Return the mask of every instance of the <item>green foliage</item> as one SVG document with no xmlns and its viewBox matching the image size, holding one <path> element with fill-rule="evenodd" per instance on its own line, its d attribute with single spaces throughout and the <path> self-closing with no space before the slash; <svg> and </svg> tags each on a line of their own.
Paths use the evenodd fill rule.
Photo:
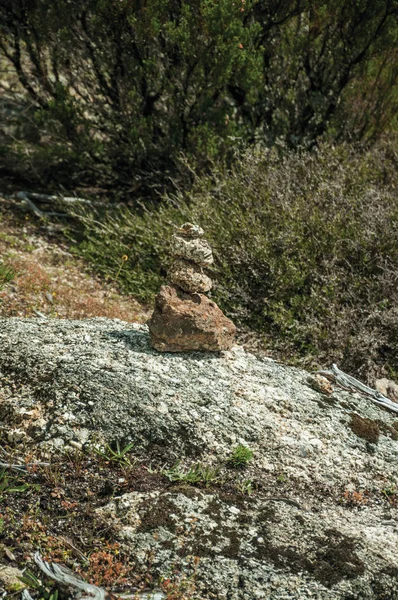
<svg viewBox="0 0 398 600">
<path fill-rule="evenodd" d="M 239 492 L 245 495 L 249 495 L 249 496 L 253 493 L 254 487 L 253 481 L 251 479 L 247 479 L 237 484 L 237 488 Z"/>
<path fill-rule="evenodd" d="M 188 483 L 193 485 L 198 484 L 204 484 L 207 486 L 217 481 L 219 474 L 219 469 L 215 469 L 207 465 L 203 465 L 199 463 L 194 465 L 188 469 L 181 466 L 181 461 L 178 461 L 172 468 L 162 471 L 162 474 L 172 482 L 177 482 Z"/>
<path fill-rule="evenodd" d="M 10 475 L 7 469 L 2 469 L 0 472 L 0 501 L 6 494 L 17 493 L 22 493 L 26 492 L 30 488 L 32 488 L 32 485 L 27 483 L 19 476 Z"/>
<path fill-rule="evenodd" d="M 128 455 L 131 451 L 134 446 L 135 445 L 131 443 L 122 448 L 119 441 L 117 441 L 114 448 L 108 445 L 106 447 L 104 450 L 96 449 L 94 450 L 96 454 L 100 456 L 106 460 L 117 463 L 122 466 L 127 467 L 133 466 L 131 459 Z"/>
<path fill-rule="evenodd" d="M 189 181 L 189 172 L 182 170 L 178 158 L 182 150 L 199 168 L 207 168 L 212 159 L 230 161 L 237 146 L 261 142 L 271 146 L 281 139 L 290 147 L 311 146 L 325 133 L 334 139 L 373 138 L 395 126 L 398 103 L 396 50 L 398 26 L 397 0 L 298 2 L 294 0 L 197 0 L 138 2 L 104 0 L 7 1 L 0 6 L 0 56 L 10 70 L 0 106 L 6 124 L 0 137 L 0 154 L 6 173 L 13 172 L 47 186 L 56 181 L 70 188 L 78 184 L 105 185 L 114 193 L 122 190 L 124 196 L 151 195 L 170 185 L 170 177 Z"/>
<path fill-rule="evenodd" d="M 211 275 L 214 281 L 213 297 L 234 320 L 263 334 L 267 344 L 285 358 L 304 357 L 308 364 L 337 362 L 344 368 L 362 377 L 371 379 L 383 366 L 391 372 L 397 372 L 398 319 L 396 310 L 398 290 L 395 281 L 398 262 L 396 184 L 397 180 L 395 140 L 381 142 L 372 152 L 361 152 L 348 145 L 337 147 L 325 146 L 314 152 L 248 151 L 229 172 L 214 168 L 212 177 L 197 177 L 190 192 L 170 196 L 157 208 L 139 215 L 126 209 L 112 211 L 106 218 L 86 213 L 80 217 L 85 228 L 84 241 L 75 249 L 103 272 L 115 277 L 123 254 L 130 256 L 118 279 L 125 290 L 145 300 L 154 296 L 164 278 L 169 260 L 169 241 L 175 225 L 190 221 L 202 225 L 214 250 L 215 262 Z"/>
<path fill-rule="evenodd" d="M 388 499 L 394 498 L 397 494 L 397 488 L 395 484 L 393 483 L 391 483 L 385 487 L 381 490 L 381 493 Z"/>
<path fill-rule="evenodd" d="M 25 571 L 20 581 L 38 594 L 37 600 L 58 600 L 59 596 L 58 589 L 54 589 L 54 584 L 50 582 L 48 583 L 44 583 L 39 579 L 30 571 Z"/>
<path fill-rule="evenodd" d="M 15 276 L 15 272 L 11 269 L 5 266 L 4 264 L 0 263 L 0 290 L 2 289 L 5 284 L 12 280 Z"/>
<path fill-rule="evenodd" d="M 246 467 L 253 457 L 253 451 L 247 447 L 241 444 L 239 444 L 232 452 L 230 457 L 229 457 L 228 461 L 230 465 L 236 468 L 241 468 Z"/>
</svg>

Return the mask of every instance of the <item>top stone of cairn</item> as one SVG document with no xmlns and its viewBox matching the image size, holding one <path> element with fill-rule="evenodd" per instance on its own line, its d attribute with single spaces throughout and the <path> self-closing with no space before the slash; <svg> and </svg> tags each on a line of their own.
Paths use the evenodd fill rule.
<svg viewBox="0 0 398 600">
<path fill-rule="evenodd" d="M 197 225 L 192 224 L 187 222 L 177 228 L 176 235 L 186 238 L 194 239 L 203 237 L 204 233 L 203 229 Z"/>
</svg>

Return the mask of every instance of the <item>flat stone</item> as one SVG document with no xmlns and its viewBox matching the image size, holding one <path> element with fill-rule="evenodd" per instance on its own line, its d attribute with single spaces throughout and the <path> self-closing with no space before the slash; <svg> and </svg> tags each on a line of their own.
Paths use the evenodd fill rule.
<svg viewBox="0 0 398 600">
<path fill-rule="evenodd" d="M 181 259 L 176 259 L 168 271 L 168 276 L 171 282 L 186 292 L 197 293 L 204 293 L 209 291 L 212 286 L 212 281 L 202 270 L 202 268 L 191 262 Z"/>
<path fill-rule="evenodd" d="M 182 237 L 178 235 L 173 235 L 171 242 L 171 251 L 172 255 L 195 263 L 202 266 L 212 265 L 213 261 L 213 257 L 211 248 L 208 242 L 203 239 L 194 238 L 194 239 Z"/>
<path fill-rule="evenodd" d="M 165 352 L 200 351 L 218 351 L 230 349 L 233 345 L 236 329 L 232 321 L 225 316 L 216 303 L 203 294 L 190 294 L 179 290 L 172 286 L 163 286 L 155 300 L 155 307 L 152 317 L 148 323 L 152 345 L 156 350 Z"/>
</svg>

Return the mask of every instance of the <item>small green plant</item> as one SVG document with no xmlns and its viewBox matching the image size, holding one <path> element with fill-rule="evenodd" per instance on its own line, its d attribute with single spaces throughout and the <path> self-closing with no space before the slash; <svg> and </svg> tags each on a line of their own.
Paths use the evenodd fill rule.
<svg viewBox="0 0 398 600">
<path fill-rule="evenodd" d="M 202 465 L 199 463 L 194 465 L 188 469 L 181 466 L 181 461 L 178 461 L 174 466 L 169 469 L 162 471 L 162 474 L 172 482 L 179 482 L 188 483 L 194 485 L 203 483 L 207 486 L 217 481 L 219 476 L 219 469 L 215 469 L 207 465 Z"/>
<path fill-rule="evenodd" d="M 287 476 L 283 474 L 279 474 L 277 477 L 277 482 L 280 483 L 285 483 L 287 480 Z"/>
<path fill-rule="evenodd" d="M 237 488 L 240 493 L 246 495 L 251 495 L 253 491 L 254 487 L 254 482 L 250 479 L 248 479 L 238 483 Z"/>
<path fill-rule="evenodd" d="M 108 461 L 115 462 L 122 466 L 127 467 L 133 467 L 136 462 L 126 455 L 131 451 L 135 444 L 131 443 L 122 448 L 118 440 L 115 445 L 117 447 L 114 449 L 108 445 L 103 450 L 96 448 L 94 450 L 96 454 Z"/>
<path fill-rule="evenodd" d="M 241 444 L 239 444 L 232 452 L 228 460 L 228 462 L 232 467 L 237 468 L 242 468 L 246 467 L 253 457 L 253 451 L 247 447 Z"/>
<path fill-rule="evenodd" d="M 0 263 L 0 290 L 2 289 L 5 284 L 12 280 L 15 276 L 15 272 L 11 269 Z"/>
<path fill-rule="evenodd" d="M 58 600 L 58 590 L 54 589 L 54 585 L 52 583 L 46 584 L 37 578 L 34 574 L 29 571 L 25 571 L 23 575 L 20 579 L 22 583 L 23 583 L 31 589 L 36 591 L 39 595 L 38 594 L 37 600 Z"/>
<path fill-rule="evenodd" d="M 393 483 L 391 483 L 381 490 L 381 493 L 388 499 L 389 499 L 397 495 L 398 491 L 396 485 Z"/>
<path fill-rule="evenodd" d="M 0 501 L 4 495 L 12 493 L 23 493 L 33 486 L 32 485 L 23 481 L 20 477 L 10 475 L 6 468 L 0 471 Z"/>
</svg>

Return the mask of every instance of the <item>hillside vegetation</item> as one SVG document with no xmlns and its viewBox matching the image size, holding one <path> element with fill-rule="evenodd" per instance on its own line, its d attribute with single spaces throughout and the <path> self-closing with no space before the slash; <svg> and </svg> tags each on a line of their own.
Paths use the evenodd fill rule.
<svg viewBox="0 0 398 600">
<path fill-rule="evenodd" d="M 96 213 L 79 213 L 80 231 L 69 231 L 77 253 L 85 257 L 98 271 L 141 300 L 151 300 L 166 275 L 168 243 L 174 225 L 189 219 L 204 227 L 216 254 L 214 297 L 241 327 L 256 331 L 277 355 L 315 365 L 337 361 L 346 369 L 370 380 L 378 373 L 397 378 L 397 162 L 398 0 L 325 0 L 315 3 L 310 0 L 163 0 L 132 2 L 128 0 L 37 0 L 7 0 L 0 5 L 0 63 L 2 70 L 0 111 L 4 125 L 0 133 L 0 173 L 5 186 L 102 198 L 107 206 Z"/>
<path fill-rule="evenodd" d="M 188 183 L 189 175 L 178 160 L 182 151 L 203 170 L 216 158 L 230 162 L 236 149 L 261 142 L 269 147 L 281 139 L 289 148 L 313 147 L 322 135 L 334 140 L 373 140 L 396 126 L 398 62 L 397 58 L 398 0 L 325 0 L 316 3 L 311 0 L 159 0 L 138 2 L 106 0 L 4 0 L 0 6 L 0 55 L 3 75 L 1 109 L 8 121 L 0 136 L 3 174 L 46 186 L 63 185 L 68 189 L 85 185 L 101 187 L 125 201 L 170 186 L 170 177 Z"/>
<path fill-rule="evenodd" d="M 168 261 L 169 240 L 175 224 L 188 220 L 201 224 L 215 250 L 214 297 L 237 322 L 264 334 L 267 347 L 278 351 L 285 359 L 305 356 L 309 364 L 336 361 L 346 369 L 371 379 L 376 374 L 385 373 L 393 377 L 397 375 L 398 305 L 397 277 L 398 249 L 397 152 L 395 142 L 378 145 L 369 153 L 359 153 L 352 146 L 324 147 L 314 152 L 247 151 L 229 172 L 214 169 L 211 177 L 198 175 L 191 190 L 165 197 L 160 207 L 138 213 L 126 208 L 113 210 L 99 219 L 87 212 L 79 216 L 85 228 L 83 241 L 75 249 L 94 264 L 102 273 L 118 277 L 125 290 L 145 301 L 154 296 L 164 278 Z"/>
</svg>

